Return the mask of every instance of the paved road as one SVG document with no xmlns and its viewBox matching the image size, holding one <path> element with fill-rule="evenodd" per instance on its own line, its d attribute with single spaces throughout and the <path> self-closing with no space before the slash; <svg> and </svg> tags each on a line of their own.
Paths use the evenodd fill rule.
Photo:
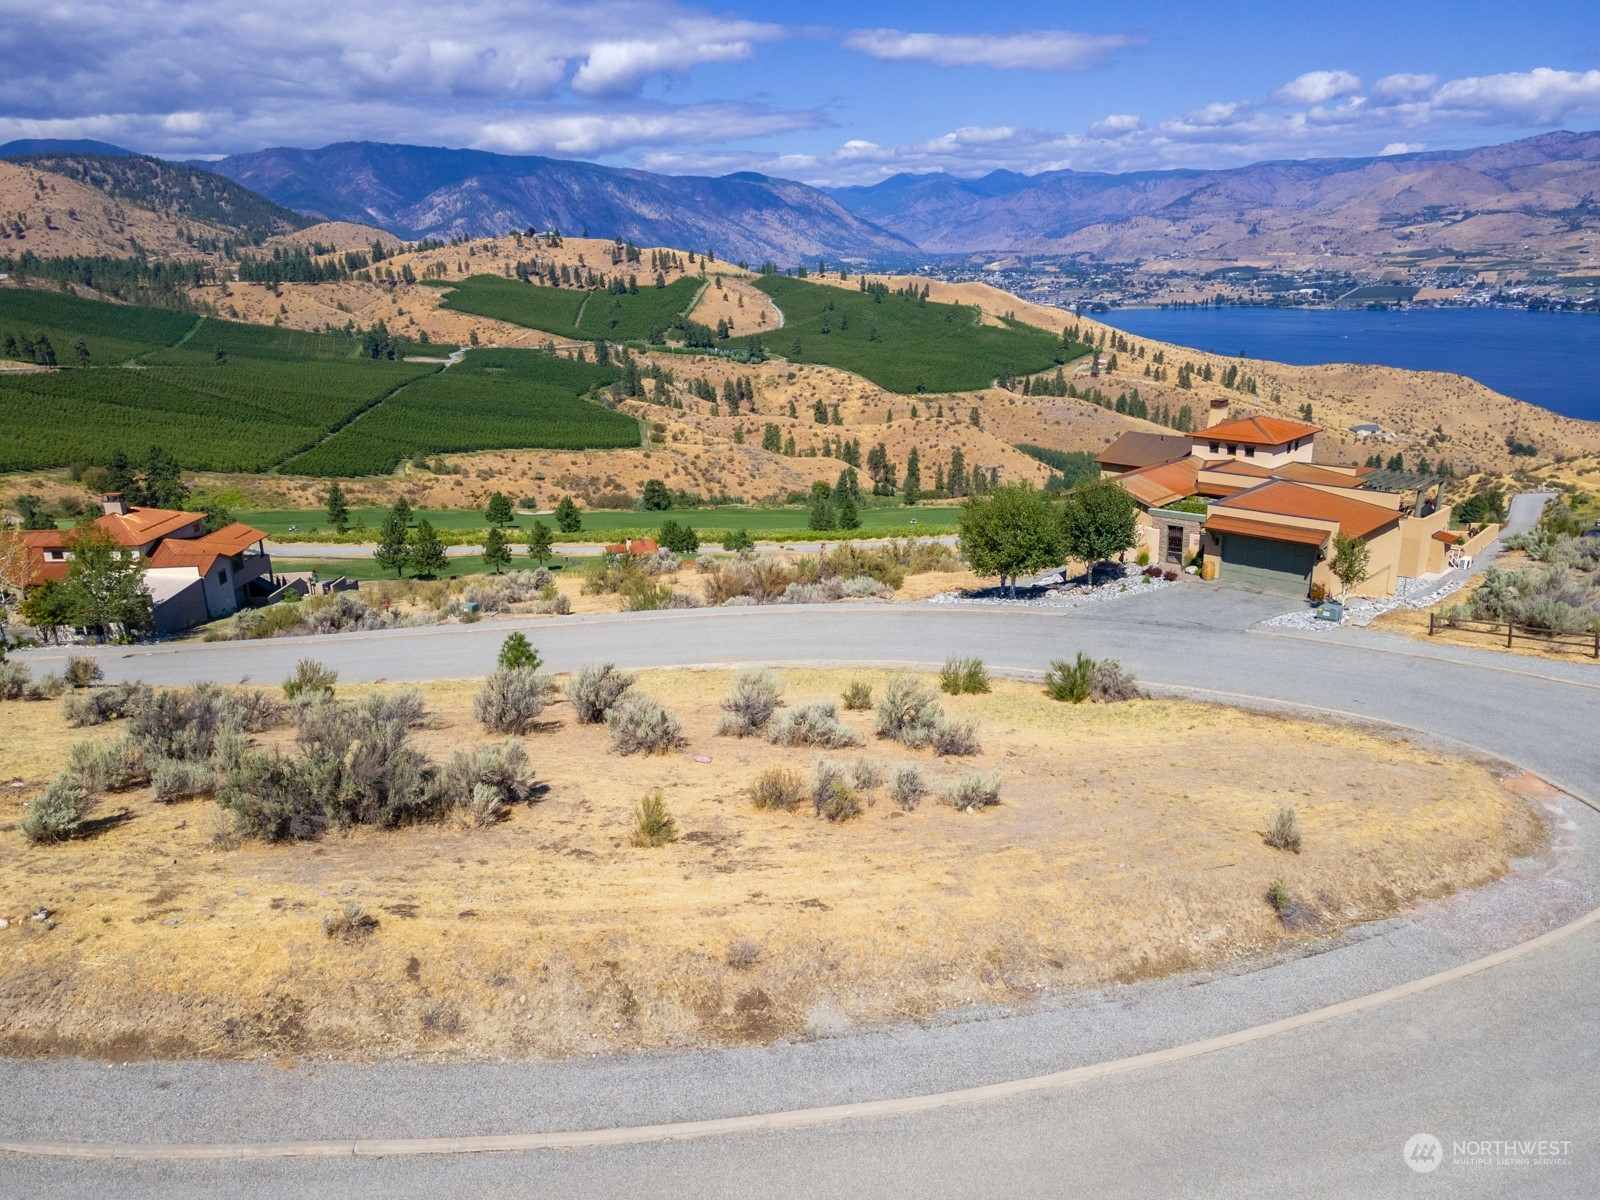
<svg viewBox="0 0 1600 1200">
<path fill-rule="evenodd" d="M 1593 1195 L 1600 1191 L 1600 1133 L 1592 1092 L 1600 1039 L 1591 983 L 1600 964 L 1600 927 L 1594 927 L 1510 963 L 1383 1008 L 1168 1066 L 1001 1102 L 789 1131 L 568 1152 L 489 1156 L 173 1164 L 0 1160 L 0 1195 L 494 1195 L 893 1196 L 1226 1195 Z M 1594 907 L 1600 815 L 1571 803 L 1557 817 L 1559 847 L 1549 863 L 1463 902 L 1504 918 L 1490 942 L 1450 907 L 1392 923 L 1324 953 L 1241 974 L 1110 991 L 1068 1006 L 1005 1018 L 882 1030 L 785 1046 L 557 1063 L 328 1065 L 289 1071 L 253 1064 L 0 1063 L 0 1136 L 183 1141 L 460 1134 L 627 1125 L 911 1095 L 1034 1074 L 1192 1041 L 1360 994 L 1473 958 Z M 606 657 L 628 665 L 742 661 L 939 662 L 949 653 L 978 654 L 998 669 L 1034 670 L 1080 649 L 1118 657 L 1152 683 L 1321 706 L 1429 731 L 1510 758 L 1600 802 L 1600 758 L 1593 752 L 1600 670 L 1377 637 L 1288 636 L 1247 631 L 1282 600 L 1196 584 L 1054 616 L 1011 609 L 865 606 L 735 610 L 522 622 L 555 670 Z M 321 639 L 102 651 L 109 675 L 163 681 L 283 677 L 309 651 L 352 680 L 450 678 L 487 670 L 509 625 L 483 624 Z M 1569 1141 L 1565 1166 L 1447 1164 L 1425 1176 L 1404 1167 L 1401 1146 L 1418 1131 L 1452 1141 L 1539 1137 Z"/>
</svg>

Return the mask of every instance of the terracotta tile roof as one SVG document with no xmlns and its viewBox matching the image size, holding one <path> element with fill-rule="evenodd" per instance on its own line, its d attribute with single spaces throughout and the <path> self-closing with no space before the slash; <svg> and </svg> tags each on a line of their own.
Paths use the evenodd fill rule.
<svg viewBox="0 0 1600 1200">
<path fill-rule="evenodd" d="M 1115 480 L 1137 500 L 1149 507 L 1157 507 L 1195 494 L 1195 489 L 1198 466 L 1195 459 L 1185 458 L 1175 461 L 1158 463 L 1114 476 Z"/>
<path fill-rule="evenodd" d="M 1266 479 L 1275 473 L 1271 469 L 1256 464 L 1234 459 L 1222 459 L 1209 462 L 1202 465 L 1201 469 L 1208 471 L 1217 472 L 1259 479 Z"/>
<path fill-rule="evenodd" d="M 148 558 L 149 564 L 154 567 L 190 566 L 195 568 L 202 574 L 207 574 L 218 558 L 228 556 L 216 548 L 203 545 L 201 539 L 165 539 L 152 550 Z"/>
<path fill-rule="evenodd" d="M 1249 445 L 1267 446 L 1280 445 L 1318 433 L 1322 427 L 1273 417 L 1251 416 L 1229 420 L 1196 432 L 1192 436 L 1197 439 Z"/>
<path fill-rule="evenodd" d="M 1360 488 L 1360 478 L 1347 472 L 1334 471 L 1312 464 L 1292 462 L 1269 472 L 1274 478 L 1303 483 L 1345 487 L 1355 490 Z"/>
<path fill-rule="evenodd" d="M 174 533 L 192 524 L 204 521 L 204 514 L 163 509 L 136 507 L 123 514 L 105 514 L 96 521 L 96 525 L 112 534 L 123 546 L 140 546 Z"/>
<path fill-rule="evenodd" d="M 220 553 L 231 555 L 240 553 L 264 539 L 265 533 L 247 525 L 236 522 L 197 539 L 189 539 L 189 545 L 202 545 L 214 549 Z"/>
<path fill-rule="evenodd" d="M 44 556 L 44 551 L 64 549 L 65 531 L 51 530 L 25 531 L 0 530 L 0 541 L 18 540 L 27 549 L 28 581 L 29 586 L 48 580 L 62 581 L 67 578 L 68 564 L 65 560 L 56 562 L 48 561 Z"/>
<path fill-rule="evenodd" d="M 1165 435 L 1139 431 L 1123 433 L 1096 457 L 1096 462 L 1108 468 L 1136 469 L 1185 457 L 1190 453 L 1191 444 L 1188 435 Z"/>
<path fill-rule="evenodd" d="M 1203 522 L 1205 530 L 1212 533 L 1231 533 L 1299 544 L 1318 546 L 1324 545 L 1330 535 L 1324 530 L 1253 520 L 1221 513 L 1214 513 Z"/>
<path fill-rule="evenodd" d="M 1400 519 L 1401 514 L 1395 509 L 1349 498 L 1291 482 L 1274 480 L 1228 498 L 1220 503 L 1230 509 L 1263 512 L 1335 522 L 1346 536 L 1354 538 L 1364 537 Z"/>
</svg>

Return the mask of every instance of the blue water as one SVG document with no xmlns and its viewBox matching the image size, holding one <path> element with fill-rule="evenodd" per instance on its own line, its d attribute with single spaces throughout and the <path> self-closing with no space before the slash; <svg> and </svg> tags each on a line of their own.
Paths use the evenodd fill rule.
<svg viewBox="0 0 1600 1200">
<path fill-rule="evenodd" d="M 1249 357 L 1302 365 L 1349 362 L 1464 374 L 1501 393 L 1573 417 L 1600 421 L 1600 316 L 1574 313 L 1534 313 L 1512 309 L 1416 309 L 1405 311 L 1317 310 L 1235 307 L 1119 310 L 1095 317 L 1129 333 L 1230 356 L 1243 352 Z"/>
</svg>

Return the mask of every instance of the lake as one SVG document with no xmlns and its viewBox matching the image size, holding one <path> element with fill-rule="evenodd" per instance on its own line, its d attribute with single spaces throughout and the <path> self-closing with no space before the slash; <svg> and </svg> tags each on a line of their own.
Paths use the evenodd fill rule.
<svg viewBox="0 0 1600 1200">
<path fill-rule="evenodd" d="M 1504 394 L 1573 417 L 1600 421 L 1600 316 L 1575 313 L 1534 313 L 1512 309 L 1416 309 L 1404 311 L 1320 310 L 1237 307 L 1116 310 L 1093 317 L 1130 333 L 1230 356 L 1243 351 L 1248 357 L 1301 365 L 1347 362 L 1460 373 Z"/>
</svg>

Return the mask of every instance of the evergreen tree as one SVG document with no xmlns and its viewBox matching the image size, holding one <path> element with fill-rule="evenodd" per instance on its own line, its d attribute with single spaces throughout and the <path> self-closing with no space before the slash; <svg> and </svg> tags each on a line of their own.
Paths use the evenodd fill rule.
<svg viewBox="0 0 1600 1200">
<path fill-rule="evenodd" d="M 190 492 L 183 480 L 177 458 L 157 446 L 152 446 L 148 452 L 142 490 L 145 503 L 160 508 L 181 509 Z"/>
<path fill-rule="evenodd" d="M 920 457 L 917 449 L 913 447 L 907 459 L 902 495 L 903 502 L 907 505 L 915 505 L 920 498 L 921 492 L 920 465 Z"/>
<path fill-rule="evenodd" d="M 412 532 L 409 549 L 410 561 L 415 574 L 425 577 L 436 577 L 448 568 L 448 559 L 444 546 L 430 522 L 421 518 Z"/>
<path fill-rule="evenodd" d="M 842 530 L 853 530 L 861 527 L 861 520 L 857 503 L 852 494 L 846 494 L 837 504 L 837 527 Z"/>
<path fill-rule="evenodd" d="M 831 489 L 823 481 L 816 481 L 812 484 L 808 525 L 810 531 L 828 531 L 837 528 L 837 515 L 833 502 Z"/>
<path fill-rule="evenodd" d="M 651 511 L 664 511 L 672 508 L 672 497 L 664 482 L 659 479 L 648 479 L 644 487 L 639 504 L 640 509 Z"/>
<path fill-rule="evenodd" d="M 782 445 L 782 431 L 776 423 L 767 423 L 763 428 L 762 449 L 769 452 L 777 453 L 781 451 Z"/>
<path fill-rule="evenodd" d="M 582 526 L 582 518 L 579 510 L 570 496 L 564 496 L 555 508 L 554 513 L 558 529 L 564 533 L 574 533 L 580 531 Z"/>
<path fill-rule="evenodd" d="M 535 520 L 529 533 L 528 546 L 528 555 L 530 559 L 541 563 L 550 558 L 553 541 L 551 530 L 541 521 Z"/>
<path fill-rule="evenodd" d="M 374 561 L 382 570 L 394 570 L 398 579 L 412 563 L 408 539 L 411 511 L 408 503 L 402 496 L 388 512 L 378 534 L 378 541 L 374 551 Z"/>
<path fill-rule="evenodd" d="M 955 447 L 951 453 L 947 482 L 949 493 L 952 498 L 958 498 L 967 492 L 966 471 L 963 450 L 959 447 Z"/>
<path fill-rule="evenodd" d="M 513 509 L 509 498 L 503 493 L 497 490 L 490 497 L 485 514 L 487 522 L 494 527 L 502 527 L 513 523 L 514 518 Z"/>
<path fill-rule="evenodd" d="M 482 554 L 483 564 L 496 574 L 511 562 L 511 555 L 503 531 L 497 526 L 492 526 L 486 536 Z"/>
<path fill-rule="evenodd" d="M 338 533 L 344 533 L 349 525 L 350 510 L 345 496 L 337 481 L 331 483 L 325 497 L 325 512 L 329 525 Z"/>
</svg>

